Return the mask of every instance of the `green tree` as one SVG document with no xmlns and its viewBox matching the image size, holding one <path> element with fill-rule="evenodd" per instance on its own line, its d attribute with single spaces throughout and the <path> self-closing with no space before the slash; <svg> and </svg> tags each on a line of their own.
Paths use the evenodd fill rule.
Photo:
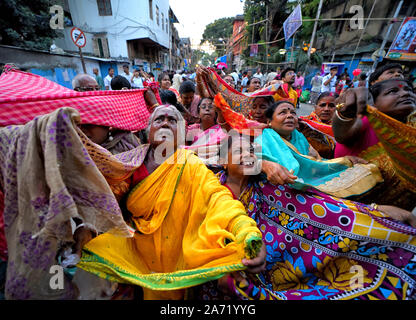
<svg viewBox="0 0 416 320">
<path fill-rule="evenodd" d="M 234 17 L 226 17 L 218 19 L 211 23 L 206 26 L 201 40 L 201 44 L 206 41 L 211 42 L 216 48 L 216 52 L 219 56 L 225 53 L 226 44 L 228 40 L 232 36 L 233 30 L 233 25 Z"/>
<path fill-rule="evenodd" d="M 0 30 L 0 44 L 9 45 L 29 48 L 34 49 L 39 49 L 48 50 L 54 38 L 60 37 L 61 33 L 54 30 L 49 25 L 51 17 L 49 9 L 54 3 L 48 0 L 0 0 L 0 25 L 2 26 Z"/>
</svg>

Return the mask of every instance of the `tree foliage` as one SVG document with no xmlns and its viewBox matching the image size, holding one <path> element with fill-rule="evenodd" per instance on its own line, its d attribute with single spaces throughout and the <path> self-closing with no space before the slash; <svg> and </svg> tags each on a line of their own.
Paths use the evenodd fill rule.
<svg viewBox="0 0 416 320">
<path fill-rule="evenodd" d="M 0 25 L 2 26 L 0 30 L 0 44 L 10 45 L 35 49 L 39 49 L 48 50 L 54 38 L 58 37 L 61 34 L 50 28 L 49 24 L 51 16 L 48 9 L 54 4 L 47 0 L 0 0 Z"/>
<path fill-rule="evenodd" d="M 201 44 L 206 41 L 208 41 L 213 44 L 216 48 L 216 54 L 219 56 L 224 54 L 226 44 L 229 38 L 231 38 L 233 31 L 233 25 L 234 17 L 227 17 L 218 19 L 211 23 L 206 26 L 201 40 Z"/>
<path fill-rule="evenodd" d="M 207 40 L 211 42 L 215 45 L 221 37 L 223 39 L 227 39 L 231 37 L 233 30 L 233 25 L 234 17 L 226 17 L 218 19 L 211 23 L 206 26 L 202 36 L 201 44 Z"/>
</svg>

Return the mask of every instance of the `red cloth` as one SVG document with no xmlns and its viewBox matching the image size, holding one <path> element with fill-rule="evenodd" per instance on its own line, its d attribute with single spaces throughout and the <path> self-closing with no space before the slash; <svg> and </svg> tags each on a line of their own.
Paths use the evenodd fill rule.
<svg viewBox="0 0 416 320">
<path fill-rule="evenodd" d="M 130 131 L 145 129 L 150 115 L 143 94 L 147 89 L 78 92 L 61 86 L 47 79 L 40 76 L 12 69 L 4 72 L 0 77 L 0 126 L 25 124 L 38 116 L 50 113 L 59 108 L 70 107 L 79 110 L 82 123 L 107 126 Z M 160 103 L 160 99 L 156 89 L 155 94 Z"/>
<path fill-rule="evenodd" d="M 143 162 L 143 164 L 136 170 L 135 170 L 132 176 L 131 181 L 131 186 L 135 186 L 136 185 L 146 178 L 149 174 L 147 169 Z"/>
</svg>

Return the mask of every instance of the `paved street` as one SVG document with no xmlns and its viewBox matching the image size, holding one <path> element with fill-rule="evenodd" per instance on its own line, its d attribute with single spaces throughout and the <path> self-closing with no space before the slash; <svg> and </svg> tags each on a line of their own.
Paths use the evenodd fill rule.
<svg viewBox="0 0 416 320">
<path fill-rule="evenodd" d="M 304 116 L 308 115 L 312 112 L 314 108 L 312 104 L 304 103 L 300 103 L 300 108 L 296 110 L 298 116 Z"/>
</svg>

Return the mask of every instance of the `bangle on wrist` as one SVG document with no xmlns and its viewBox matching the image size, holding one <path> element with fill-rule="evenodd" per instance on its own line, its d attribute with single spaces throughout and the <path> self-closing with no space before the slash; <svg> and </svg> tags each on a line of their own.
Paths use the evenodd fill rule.
<svg viewBox="0 0 416 320">
<path fill-rule="evenodd" d="M 154 108 L 160 105 L 157 103 L 156 103 L 152 105 L 151 108 Z"/>
<path fill-rule="evenodd" d="M 374 203 L 373 203 L 369 206 L 371 206 L 373 210 L 378 210 L 378 204 Z"/>
<path fill-rule="evenodd" d="M 335 112 L 335 113 L 338 119 L 345 122 L 349 122 L 354 120 L 356 118 L 348 118 L 341 115 L 338 111 L 337 109 Z"/>
</svg>

